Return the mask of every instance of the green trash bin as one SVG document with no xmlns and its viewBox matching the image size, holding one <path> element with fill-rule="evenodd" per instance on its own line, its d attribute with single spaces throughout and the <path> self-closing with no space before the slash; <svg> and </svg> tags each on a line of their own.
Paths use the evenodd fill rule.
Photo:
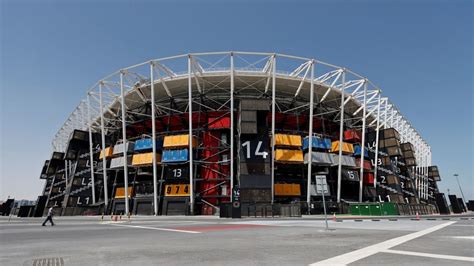
<svg viewBox="0 0 474 266">
<path fill-rule="evenodd" d="M 370 204 L 369 207 L 370 211 L 370 215 L 374 216 L 378 216 L 382 215 L 382 213 L 380 205 L 377 203 L 375 204 Z"/>
<path fill-rule="evenodd" d="M 360 214 L 363 216 L 370 216 L 371 214 L 370 209 L 370 205 L 368 204 L 361 204 L 359 205 L 360 207 Z"/>
<path fill-rule="evenodd" d="M 381 211 L 382 215 L 399 215 L 399 213 L 395 204 L 393 203 L 387 202 L 383 202 L 385 203 L 381 203 Z"/>
<path fill-rule="evenodd" d="M 350 208 L 352 216 L 353 215 L 361 215 L 360 212 L 360 208 L 359 204 L 350 204 Z"/>
</svg>

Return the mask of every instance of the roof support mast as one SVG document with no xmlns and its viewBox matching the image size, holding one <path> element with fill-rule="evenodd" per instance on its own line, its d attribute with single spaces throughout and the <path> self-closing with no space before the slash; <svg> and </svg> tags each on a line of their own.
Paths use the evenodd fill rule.
<svg viewBox="0 0 474 266">
<path fill-rule="evenodd" d="M 102 164 L 103 172 L 103 176 L 104 198 L 104 202 L 105 206 L 104 207 L 105 211 L 107 210 L 108 206 L 108 194 L 107 173 L 107 165 L 105 149 L 106 149 L 105 138 L 104 116 L 103 111 L 103 97 L 102 95 L 103 81 L 100 81 L 99 86 L 99 96 L 100 112 L 101 130 L 101 134 L 102 158 L 103 166 Z"/>
<path fill-rule="evenodd" d="M 338 167 L 337 188 L 337 203 L 340 203 L 341 199 L 341 189 L 342 167 L 342 143 L 343 139 L 344 121 L 344 100 L 345 102 L 344 93 L 345 87 L 341 87 L 341 92 L 340 90 L 341 96 L 340 118 L 339 147 L 338 160 Z M 344 68 L 342 71 L 342 84 L 345 84 L 346 72 Z"/>
<path fill-rule="evenodd" d="M 378 97 L 377 112 L 377 116 L 376 121 L 377 119 L 376 128 L 376 132 L 375 149 L 375 153 L 374 172 L 374 188 L 378 187 L 377 186 L 377 174 L 378 168 L 379 162 L 378 164 L 379 141 L 380 121 L 380 116 L 381 98 L 381 94 L 379 90 L 378 92 Z"/>
<path fill-rule="evenodd" d="M 121 106 L 122 124 L 122 128 L 123 150 L 123 157 L 124 163 L 123 167 L 124 173 L 124 181 L 125 209 L 125 213 L 128 217 L 130 215 L 129 208 L 128 182 L 128 165 L 127 154 L 128 146 L 126 134 L 126 119 L 125 100 L 125 96 L 123 83 L 123 79 L 125 72 L 126 71 L 120 71 L 120 80 L 121 102 Z"/>
<path fill-rule="evenodd" d="M 312 166 L 312 149 L 313 127 L 313 123 L 314 101 L 314 67 L 315 63 L 313 59 L 310 66 L 311 70 L 311 77 L 310 89 L 309 118 L 308 141 L 308 159 L 307 188 L 307 196 L 308 214 L 310 214 L 311 204 L 311 188 Z"/>
<path fill-rule="evenodd" d="M 88 117 L 88 121 L 89 141 L 89 145 L 90 165 L 91 176 L 92 188 L 92 203 L 94 204 L 96 203 L 95 192 L 95 182 L 94 163 L 93 144 L 92 131 L 91 127 L 92 123 L 91 118 L 92 120 L 91 114 L 90 99 L 90 95 L 88 92 L 87 99 Z"/>
<path fill-rule="evenodd" d="M 234 74 L 235 76 L 234 69 L 234 56 L 233 52 L 231 52 L 230 57 L 231 80 L 230 89 L 230 120 L 231 118 L 230 127 L 230 189 L 231 195 L 230 200 L 231 202 L 233 201 L 232 192 L 233 194 L 234 182 L 234 88 Z"/>
<path fill-rule="evenodd" d="M 153 205 L 154 215 L 156 216 L 158 215 L 158 211 L 157 188 L 157 172 L 156 149 L 156 117 L 155 102 L 154 79 L 154 71 L 155 65 L 153 61 L 151 61 L 150 64 L 150 79 L 151 83 L 150 87 L 151 93 L 151 102 L 152 124 L 152 153 L 153 155 L 152 159 L 153 169 Z"/>
<path fill-rule="evenodd" d="M 362 128 L 361 152 L 360 159 L 360 168 L 359 189 L 359 202 L 362 202 L 363 194 L 364 167 L 365 143 L 366 120 L 366 116 L 367 94 L 367 80 L 365 80 L 364 85 L 363 109 Z"/>
<path fill-rule="evenodd" d="M 271 148 L 272 150 L 271 155 L 272 153 L 271 164 L 271 202 L 273 205 L 274 199 L 274 177 L 275 171 L 274 173 L 275 161 L 275 111 L 276 105 L 275 107 L 276 95 L 276 55 L 273 55 L 272 74 L 272 98 L 271 96 L 272 104 L 272 112 L 271 116 L 272 124 L 271 130 L 272 140 L 272 146 Z"/>
<path fill-rule="evenodd" d="M 192 58 L 190 53 L 188 56 L 188 116 L 189 144 L 188 148 L 189 148 L 189 164 L 190 186 L 190 214 L 194 214 L 194 178 L 193 172 L 194 174 L 193 167 L 193 138 L 192 115 L 192 62 Z"/>
</svg>

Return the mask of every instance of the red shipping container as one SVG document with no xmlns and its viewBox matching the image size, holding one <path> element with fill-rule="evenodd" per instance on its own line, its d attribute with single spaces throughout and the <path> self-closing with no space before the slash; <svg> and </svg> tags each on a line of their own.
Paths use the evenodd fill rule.
<svg viewBox="0 0 474 266">
<path fill-rule="evenodd" d="M 363 164 L 363 168 L 367 170 L 372 170 L 372 165 L 370 161 L 368 160 L 364 160 Z M 356 158 L 356 167 L 359 167 L 360 165 L 360 158 Z"/>
<path fill-rule="evenodd" d="M 364 175 L 363 180 L 364 184 L 373 185 L 374 183 L 374 174 L 372 173 L 364 173 Z"/>
<path fill-rule="evenodd" d="M 351 129 L 344 131 L 344 140 L 350 142 L 360 142 L 361 140 L 361 135 L 362 135 L 360 131 L 354 129 Z"/>
<path fill-rule="evenodd" d="M 230 128 L 231 122 L 231 121 L 230 117 L 226 116 L 225 117 L 221 117 L 213 118 L 212 117 L 208 118 L 208 122 L 209 126 L 207 126 L 211 129 L 219 129 Z"/>
</svg>

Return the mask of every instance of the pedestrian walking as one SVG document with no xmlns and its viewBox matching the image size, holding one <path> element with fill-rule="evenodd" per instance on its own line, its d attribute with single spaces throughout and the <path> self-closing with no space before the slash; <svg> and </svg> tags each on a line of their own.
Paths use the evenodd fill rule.
<svg viewBox="0 0 474 266">
<path fill-rule="evenodd" d="M 46 220 L 43 222 L 42 226 L 45 226 L 48 221 L 50 221 L 51 225 L 54 226 L 54 223 L 52 218 L 54 214 L 54 206 L 53 206 L 49 208 L 48 211 Z"/>
</svg>

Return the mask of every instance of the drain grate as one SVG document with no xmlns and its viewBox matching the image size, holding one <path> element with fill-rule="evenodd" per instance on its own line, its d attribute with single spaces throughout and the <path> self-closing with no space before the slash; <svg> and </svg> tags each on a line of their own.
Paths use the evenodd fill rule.
<svg viewBox="0 0 474 266">
<path fill-rule="evenodd" d="M 35 266 L 64 266 L 64 259 L 61 257 L 54 257 L 50 258 L 42 258 L 34 259 L 32 265 Z"/>
</svg>

